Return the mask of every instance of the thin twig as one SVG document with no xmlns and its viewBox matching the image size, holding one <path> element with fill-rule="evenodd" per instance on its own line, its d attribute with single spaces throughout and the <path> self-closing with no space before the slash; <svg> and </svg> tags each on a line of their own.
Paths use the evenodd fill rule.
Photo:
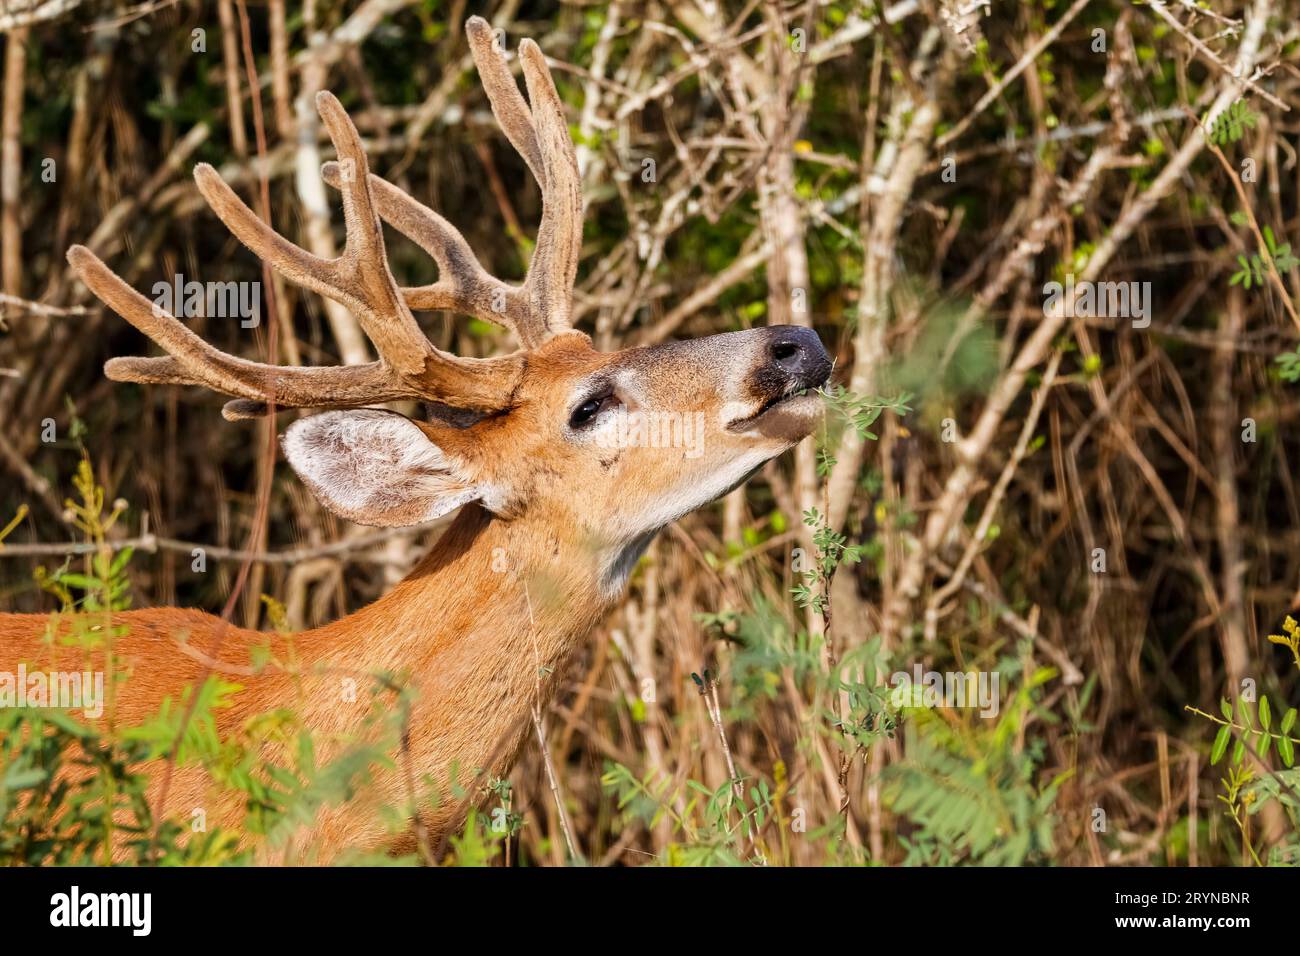
<svg viewBox="0 0 1300 956">
<path fill-rule="evenodd" d="M 531 706 L 531 715 L 549 785 L 557 810 L 560 825 L 571 860 L 580 860 L 574 841 L 570 824 L 555 770 L 547 744 L 540 706 L 543 693 L 541 678 L 543 666 L 536 640 L 536 625 L 527 582 L 523 582 L 524 593 L 529 616 L 529 632 L 533 642 L 536 668 L 536 695 Z"/>
<path fill-rule="evenodd" d="M 1206 144 L 1225 169 L 1242 205 L 1243 211 L 1247 217 L 1261 253 L 1260 258 L 1264 260 L 1271 278 L 1278 291 L 1283 304 L 1294 324 L 1300 331 L 1300 319 L 1291 297 L 1276 267 L 1253 210 L 1252 205 L 1241 183 L 1237 172 L 1233 169 L 1220 148 L 1210 137 L 1210 131 L 1205 128 Z M 1200 123 L 1190 111 L 1186 111 L 1188 116 L 1195 122 Z"/>
<path fill-rule="evenodd" d="M 48 317 L 60 317 L 83 316 L 91 314 L 92 310 L 81 306 L 75 306 L 63 308 L 46 305 L 4 293 L 0 293 L 0 306 L 10 306 L 32 314 Z"/>
</svg>

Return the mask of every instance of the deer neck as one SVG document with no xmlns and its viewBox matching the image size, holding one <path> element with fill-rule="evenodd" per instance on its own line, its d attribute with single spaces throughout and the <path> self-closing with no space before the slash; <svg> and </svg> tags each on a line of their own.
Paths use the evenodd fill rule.
<svg viewBox="0 0 1300 956">
<path fill-rule="evenodd" d="M 318 659 L 367 671 L 408 671 L 421 687 L 438 688 L 466 666 L 526 674 L 532 685 L 535 665 L 553 669 L 596 622 L 616 596 L 606 584 L 606 553 L 544 518 L 501 520 L 474 504 L 466 506 L 413 571 L 382 598 L 345 619 L 301 636 L 305 654 L 312 645 L 319 649 Z"/>
<path fill-rule="evenodd" d="M 558 672 L 622 589 L 610 587 L 611 568 L 628 559 L 623 549 L 600 547 L 557 516 L 536 515 L 508 520 L 498 519 L 477 505 L 466 506 L 418 567 L 386 596 L 347 618 L 299 636 L 299 648 L 306 659 L 353 673 L 407 674 L 417 692 L 409 733 L 417 772 L 442 778 L 449 767 L 501 769 L 510 761 L 533 708 L 550 697 Z M 339 717 L 338 694 L 320 694 L 312 724 L 342 730 L 352 718 Z"/>
</svg>

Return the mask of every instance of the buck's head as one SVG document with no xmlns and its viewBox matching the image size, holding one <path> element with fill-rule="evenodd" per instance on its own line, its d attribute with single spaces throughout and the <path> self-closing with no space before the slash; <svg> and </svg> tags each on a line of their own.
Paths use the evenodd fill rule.
<svg viewBox="0 0 1300 956">
<path fill-rule="evenodd" d="M 325 180 L 341 191 L 347 227 L 346 247 L 337 259 L 323 260 L 287 242 L 249 210 L 209 166 L 198 166 L 195 179 L 212 208 L 238 238 L 296 283 L 333 298 L 353 312 L 380 354 L 374 364 L 328 368 L 277 367 L 236 359 L 209 346 L 133 290 L 84 247 L 72 248 L 68 257 L 92 292 L 170 353 L 166 357 L 111 359 L 105 372 L 116 380 L 202 385 L 236 397 L 224 411 L 231 420 L 263 414 L 270 408 L 327 407 L 334 409 L 293 422 L 282 442 L 290 464 L 326 507 L 362 525 L 399 526 L 422 523 L 473 500 L 505 519 L 559 521 L 586 534 L 602 552 L 628 556 L 657 529 L 730 490 L 766 462 L 810 433 L 820 413 L 820 399 L 805 392 L 825 383 L 832 365 L 814 332 L 798 327 L 771 327 L 609 353 L 595 351 L 586 335 L 569 327 L 582 232 L 580 178 L 560 101 L 538 46 L 525 39 L 518 49 L 530 102 L 520 93 L 485 21 L 472 17 L 467 28 L 475 61 L 499 122 L 542 186 L 543 215 L 525 283 L 511 286 L 487 274 L 455 227 L 402 191 L 369 172 L 358 134 L 335 97 L 322 93 L 317 105 L 340 158 L 323 169 Z M 476 360 L 443 353 L 426 340 L 411 310 L 447 309 L 489 320 L 513 330 L 522 348 L 508 355 Z M 381 219 L 412 239 L 437 260 L 440 279 L 430 287 L 399 287 L 389 270 L 383 245 Z M 432 410 L 426 422 L 363 406 L 415 398 Z"/>
</svg>

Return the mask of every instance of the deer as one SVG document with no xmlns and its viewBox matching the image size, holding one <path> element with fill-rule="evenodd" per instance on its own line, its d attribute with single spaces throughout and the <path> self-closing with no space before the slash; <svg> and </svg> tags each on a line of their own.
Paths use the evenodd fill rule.
<svg viewBox="0 0 1300 956">
<path fill-rule="evenodd" d="M 69 265 L 94 296 L 163 349 L 160 357 L 112 357 L 103 368 L 113 382 L 202 387 L 230 398 L 221 411 L 227 421 L 260 419 L 274 410 L 319 410 L 296 418 L 279 437 L 286 462 L 323 507 L 349 522 L 386 529 L 418 526 L 456 512 L 436 542 L 406 577 L 375 602 L 329 624 L 290 635 L 301 667 L 295 672 L 249 669 L 249 654 L 278 635 L 239 628 L 201 610 L 163 607 L 114 612 L 114 660 L 130 674 L 115 708 L 118 722 L 141 722 L 215 668 L 231 667 L 242 689 L 216 718 L 223 734 L 271 708 L 296 702 L 304 724 L 326 741 L 359 734 L 365 707 L 341 700 L 338 673 L 408 673 L 414 693 L 402 744 L 407 775 L 395 765 L 377 772 L 363 797 L 323 811 L 306 837 L 317 860 L 327 861 L 347 847 L 398 847 L 372 811 L 377 804 L 405 805 L 404 776 L 447 786 L 473 772 L 507 773 L 527 738 L 532 710 L 549 704 L 569 659 L 623 594 L 630 575 L 653 538 L 673 522 L 726 494 L 816 429 L 832 363 L 816 332 L 801 326 L 769 326 L 601 353 L 571 322 L 583 231 L 581 181 L 563 106 L 540 46 L 526 38 L 516 48 L 527 101 L 488 22 L 473 16 L 465 25 L 472 56 L 495 118 L 541 188 L 542 207 L 535 246 L 522 283 L 515 285 L 489 275 L 455 226 L 369 169 L 359 133 L 335 95 L 319 92 L 316 106 L 339 159 L 323 164 L 321 176 L 341 195 L 346 239 L 337 259 L 320 259 L 275 232 L 205 163 L 194 168 L 196 185 L 217 217 L 253 253 L 296 285 L 339 302 L 355 316 L 379 358 L 366 365 L 294 367 L 259 363 L 219 351 L 137 291 L 82 245 L 68 249 Z M 476 317 L 504 327 L 519 343 L 509 354 L 477 359 L 443 352 L 427 339 L 412 313 L 434 309 Z M 437 281 L 420 287 L 399 286 L 388 265 L 382 223 L 410 239 L 437 263 Z M 0 614 L 0 664 L 36 657 L 50 619 L 40 614 Z M 690 449 L 627 439 L 627 422 L 677 414 L 701 424 Z M 184 813 L 209 804 L 210 783 L 199 770 L 177 767 L 167 804 Z M 464 822 L 467 801 L 448 800 L 418 811 L 420 827 L 435 842 Z M 422 404 L 424 421 L 379 407 L 398 400 Z M 239 807 L 222 807 L 220 819 L 236 819 Z"/>
</svg>

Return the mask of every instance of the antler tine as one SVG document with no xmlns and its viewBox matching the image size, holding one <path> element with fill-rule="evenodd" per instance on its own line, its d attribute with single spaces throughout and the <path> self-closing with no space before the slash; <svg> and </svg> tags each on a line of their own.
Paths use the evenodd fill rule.
<svg viewBox="0 0 1300 956">
<path fill-rule="evenodd" d="M 380 219 L 372 201 L 368 164 L 357 129 L 336 97 L 327 91 L 320 91 L 316 97 L 318 110 L 339 156 L 341 175 L 340 193 L 342 197 L 346 227 L 345 248 L 340 258 L 345 270 L 355 273 L 347 277 L 359 283 L 366 292 L 365 297 L 377 314 L 374 318 L 375 330 L 366 329 L 379 354 L 391 365 L 406 372 L 402 365 L 408 361 L 422 367 L 427 356 L 436 351 L 421 330 L 406 305 L 388 265 Z M 417 375 L 423 367 L 412 369 Z"/>
<path fill-rule="evenodd" d="M 346 408 L 420 395 L 379 363 L 342 367 L 280 367 L 244 360 L 219 351 L 128 285 L 87 248 L 75 244 L 67 253 L 68 261 L 85 284 L 99 299 L 168 352 L 168 357 L 150 358 L 133 357 L 109 359 L 104 370 L 111 380 L 153 384 L 197 385 L 259 403 L 274 400 L 279 407 L 308 407 L 320 405 L 323 394 L 329 397 L 328 404 Z M 235 417 L 228 405 L 227 418 Z"/>
<path fill-rule="evenodd" d="M 576 278 L 582 238 L 582 206 L 581 183 L 575 152 L 564 115 L 563 106 L 540 48 L 529 38 L 521 42 L 519 52 L 546 174 L 543 190 L 543 208 L 536 246 L 525 283 L 535 316 L 539 317 L 548 335 L 570 327 L 571 296 Z"/>
<path fill-rule="evenodd" d="M 471 51 L 494 113 L 505 134 L 525 160 L 542 189 L 543 209 L 538 239 L 522 292 L 528 304 L 527 314 L 516 318 L 526 344 L 535 344 L 570 327 L 571 299 L 582 239 L 581 184 L 573 145 L 565 122 L 563 106 L 540 48 L 531 40 L 524 39 L 518 48 L 530 102 L 525 103 L 488 23 L 480 17 L 470 17 L 466 25 Z"/>
<path fill-rule="evenodd" d="M 471 52 L 494 115 L 511 143 L 524 159 L 537 181 L 545 187 L 545 168 L 541 149 L 529 106 L 525 101 L 506 62 L 503 51 L 497 46 L 493 30 L 485 19 L 472 15 L 465 24 Z"/>
<path fill-rule="evenodd" d="M 408 308 L 419 310 L 447 309 L 496 323 L 522 336 L 515 317 L 526 304 L 521 298 L 521 290 L 493 277 L 486 272 L 461 233 L 444 218 L 389 182 L 371 172 L 370 176 L 371 196 L 382 219 L 418 245 L 438 263 L 440 279 L 434 284 L 417 287 L 402 287 L 401 292 Z M 342 172 L 338 162 L 323 163 L 321 171 L 324 182 L 336 188 L 342 185 Z"/>
</svg>

